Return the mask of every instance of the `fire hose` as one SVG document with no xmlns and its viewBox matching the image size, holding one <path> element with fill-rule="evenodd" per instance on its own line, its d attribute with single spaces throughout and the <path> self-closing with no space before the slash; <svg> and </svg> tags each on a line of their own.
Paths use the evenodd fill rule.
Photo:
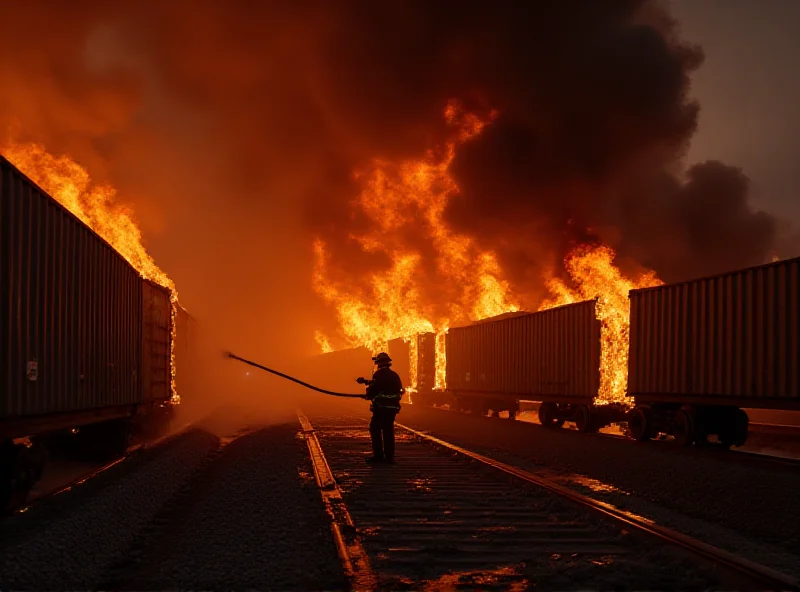
<svg viewBox="0 0 800 592">
<path fill-rule="evenodd" d="M 364 394 L 354 394 L 342 393 L 326 390 L 312 385 L 286 374 L 259 364 L 250 360 L 238 356 L 228 351 L 227 357 L 257 368 L 280 377 L 296 383 L 307 388 L 327 395 L 348 398 L 366 398 Z"/>
</svg>

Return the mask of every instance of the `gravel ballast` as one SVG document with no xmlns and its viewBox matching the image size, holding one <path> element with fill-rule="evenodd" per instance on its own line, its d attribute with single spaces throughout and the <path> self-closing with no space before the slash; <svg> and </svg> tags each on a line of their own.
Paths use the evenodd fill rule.
<svg viewBox="0 0 800 592">
<path fill-rule="evenodd" d="M 122 463 L 118 470 L 101 476 L 102 486 L 90 483 L 65 494 L 63 499 L 52 499 L 53 508 L 48 507 L 48 501 L 26 513 L 16 515 L 2 522 L 3 542 L 0 548 L 0 589 L 88 589 L 96 586 L 109 566 L 123 557 L 138 531 L 148 524 L 167 500 L 176 493 L 183 483 L 218 446 L 219 438 L 209 433 L 197 430 L 180 435 L 149 461 L 131 468 Z"/>
<path fill-rule="evenodd" d="M 129 459 L 71 491 L 41 502 L 26 512 L 2 520 L 0 546 L 0 589 L 40 590 L 45 589 L 341 589 L 347 586 L 304 440 L 300 436 L 299 422 L 295 421 L 242 431 L 230 437 L 221 437 L 197 428 L 137 457 Z"/>
<path fill-rule="evenodd" d="M 138 589 L 338 589 L 346 586 L 330 527 L 314 477 L 305 441 L 298 437 L 300 425 L 295 422 L 265 428 L 243 435 L 229 443 L 215 460 L 157 517 L 155 529 L 140 536 L 129 555 L 129 560 L 118 565 L 105 584 L 109 588 Z"/>
</svg>

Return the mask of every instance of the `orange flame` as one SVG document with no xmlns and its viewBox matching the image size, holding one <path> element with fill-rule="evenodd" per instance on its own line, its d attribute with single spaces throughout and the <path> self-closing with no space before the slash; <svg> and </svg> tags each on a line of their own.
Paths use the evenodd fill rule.
<svg viewBox="0 0 800 592">
<path fill-rule="evenodd" d="M 410 392 L 416 392 L 416 388 L 418 384 L 418 348 L 419 344 L 418 337 L 416 335 L 406 339 L 409 345 L 409 378 L 410 384 L 406 390 Z"/>
<path fill-rule="evenodd" d="M 377 350 L 383 348 L 388 340 L 400 336 L 406 338 L 422 332 L 435 332 L 436 369 L 435 389 L 446 389 L 446 366 L 445 335 L 452 324 L 487 318 L 519 310 L 512 287 L 503 278 L 503 272 L 494 252 L 480 249 L 471 237 L 454 232 L 444 221 L 444 212 L 448 201 L 460 192 L 449 171 L 457 146 L 479 134 L 497 115 L 493 112 L 485 121 L 464 111 L 453 101 L 445 111 L 445 120 L 454 127 L 453 137 L 439 152 L 431 150 L 421 159 L 397 164 L 376 160 L 370 169 L 357 175 L 362 181 L 362 190 L 355 204 L 371 221 L 371 233 L 351 237 L 365 252 L 387 254 L 391 262 L 389 270 L 371 273 L 365 281 L 344 285 L 331 279 L 331 256 L 325 243 L 319 239 L 314 245 L 315 254 L 314 289 L 335 307 L 343 334 L 351 346 L 365 346 Z M 652 271 L 633 279 L 626 278 L 613 263 L 615 253 L 611 248 L 582 246 L 576 249 L 564 261 L 575 288 L 554 277 L 545 282 L 552 296 L 539 310 L 598 297 L 597 315 L 602 324 L 601 380 L 598 403 L 625 402 L 629 321 L 628 290 L 661 284 Z M 422 255 L 405 241 L 400 231 L 410 229 L 429 240 L 436 254 L 435 266 L 442 284 L 458 287 L 444 314 L 435 315 L 431 297 L 422 291 Z M 411 387 L 416 388 L 416 359 L 411 359 Z"/>
<path fill-rule="evenodd" d="M 634 279 L 625 278 L 613 263 L 615 253 L 611 248 L 604 246 L 581 246 L 572 251 L 565 260 L 565 267 L 577 287 L 573 289 L 557 278 L 550 279 L 547 285 L 553 297 L 542 304 L 540 310 L 591 299 L 598 298 L 597 316 L 601 323 L 601 347 L 600 386 L 597 403 L 627 403 L 625 394 L 627 382 L 630 311 L 628 294 L 631 289 L 649 287 L 663 284 L 652 271 L 645 273 Z"/>
<path fill-rule="evenodd" d="M 444 387 L 444 332 L 453 323 L 486 318 L 519 309 L 493 252 L 481 250 L 471 237 L 454 232 L 443 219 L 447 202 L 460 191 L 449 171 L 457 146 L 479 133 L 497 114 L 491 113 L 486 121 L 465 112 L 454 102 L 446 106 L 445 119 L 454 129 L 453 138 L 439 151 L 430 150 L 423 159 L 394 163 L 376 160 L 369 169 L 356 175 L 362 182 L 362 190 L 355 203 L 370 221 L 372 230 L 364 235 L 350 236 L 365 252 L 386 254 L 392 262 L 388 270 L 372 272 L 364 282 L 341 283 L 331 279 L 330 266 L 331 257 L 325 242 L 318 239 L 314 245 L 315 259 L 314 288 L 321 297 L 335 307 L 343 334 L 350 346 L 365 346 L 375 351 L 385 346 L 388 340 L 428 332 L 437 332 L 436 387 Z M 423 255 L 405 242 L 401 232 L 412 230 L 419 236 L 426 238 L 436 253 L 435 269 L 442 284 L 458 288 L 458 296 L 445 307 L 445 312 L 436 312 L 436 295 L 422 293 Z M 417 385 L 412 377 L 411 389 Z"/>
<path fill-rule="evenodd" d="M 172 332 L 171 355 L 171 383 L 172 403 L 177 404 L 181 401 L 176 388 L 175 338 L 178 297 L 173 281 L 156 264 L 143 245 L 141 233 L 133 218 L 132 211 L 116 201 L 116 192 L 112 186 L 93 184 L 88 172 L 68 156 L 55 156 L 47 152 L 42 145 L 34 144 L 11 144 L 2 147 L 4 155 L 40 187 L 104 239 L 118 252 L 144 277 L 170 290 Z"/>
<path fill-rule="evenodd" d="M 333 351 L 333 348 L 330 343 L 327 337 L 320 331 L 316 331 L 315 335 L 315 339 L 320 348 L 323 353 L 328 353 Z"/>
<path fill-rule="evenodd" d="M 434 388 L 437 389 L 442 390 L 446 389 L 446 337 L 447 329 L 446 327 L 436 333 L 435 340 L 435 355 L 436 363 L 435 367 Z"/>
</svg>

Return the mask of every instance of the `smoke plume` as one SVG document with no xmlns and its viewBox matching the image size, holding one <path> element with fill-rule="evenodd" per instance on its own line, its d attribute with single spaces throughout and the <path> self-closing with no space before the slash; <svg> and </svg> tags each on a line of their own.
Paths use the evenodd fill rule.
<svg viewBox="0 0 800 592">
<path fill-rule="evenodd" d="M 702 61 L 702 50 L 680 39 L 677 26 L 661 4 L 642 0 L 449 1 L 399 0 L 213 2 L 209 0 L 46 3 L 33 1 L 7 7 L 0 29 L 0 51 L 11 58 L 0 64 L 0 143 L 35 141 L 84 163 L 96 180 L 111 183 L 136 212 L 157 262 L 173 277 L 190 312 L 212 322 L 217 337 L 231 347 L 275 357 L 312 350 L 314 329 L 332 325 L 331 314 L 311 291 L 312 240 L 322 237 L 337 260 L 338 273 L 355 281 L 368 270 L 391 265 L 385 256 L 363 250 L 351 240 L 373 222 L 352 204 L 362 185 L 352 174 L 377 159 L 394 162 L 418 158 L 452 137 L 442 112 L 455 99 L 470 113 L 498 116 L 482 133 L 458 145 L 450 171 L 460 190 L 448 203 L 442 218 L 454 232 L 468 234 L 483 249 L 494 251 L 517 291 L 536 295 L 544 268 L 557 268 L 572 244 L 599 240 L 616 248 L 623 261 L 652 268 L 667 282 L 761 262 L 772 252 L 776 238 L 776 220 L 749 206 L 747 177 L 739 169 L 714 162 L 686 168 L 681 159 L 697 125 L 698 105 L 690 99 L 689 77 Z M 424 256 L 431 249 L 427 236 L 410 232 L 409 245 Z M 431 286 L 436 286 L 435 271 L 427 267 Z"/>
</svg>

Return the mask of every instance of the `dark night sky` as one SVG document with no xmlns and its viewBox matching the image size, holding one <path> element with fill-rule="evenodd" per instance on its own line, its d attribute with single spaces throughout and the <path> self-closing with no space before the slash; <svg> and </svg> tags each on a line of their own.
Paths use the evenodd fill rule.
<svg viewBox="0 0 800 592">
<path fill-rule="evenodd" d="M 796 165 L 800 150 L 800 50 L 800 2 L 793 0 L 672 0 L 673 14 L 681 22 L 684 37 L 702 45 L 707 59 L 693 78 L 692 94 L 698 98 L 702 107 L 699 130 L 693 141 L 689 156 L 689 162 L 714 158 L 740 165 L 752 180 L 754 203 L 787 218 L 796 226 L 800 226 L 800 168 Z"/>
</svg>

